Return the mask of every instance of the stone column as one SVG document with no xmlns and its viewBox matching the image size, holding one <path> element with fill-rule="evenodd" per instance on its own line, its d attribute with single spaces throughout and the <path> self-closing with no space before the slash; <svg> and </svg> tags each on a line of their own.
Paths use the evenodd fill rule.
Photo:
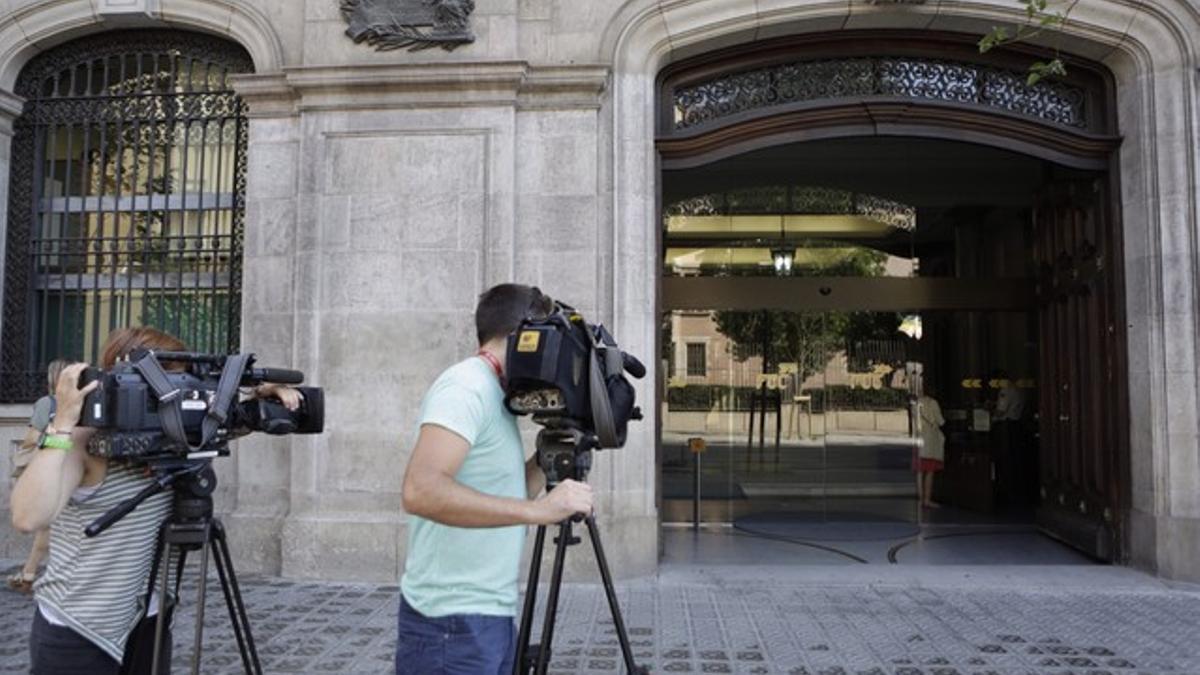
<svg viewBox="0 0 1200 675">
<path fill-rule="evenodd" d="M 236 76 L 233 86 L 249 107 L 243 256 L 241 350 L 256 353 L 259 365 L 297 368 L 295 342 L 297 274 L 296 255 L 298 238 L 297 193 L 299 149 L 298 122 L 291 91 L 280 74 Z M 295 436 L 276 437 L 254 434 L 237 442 L 232 460 L 216 460 L 221 488 L 217 507 L 229 513 L 225 518 L 239 570 L 278 574 L 282 568 L 281 530 L 290 506 L 292 453 L 304 443 Z"/>
<path fill-rule="evenodd" d="M 3 308 L 3 284 L 6 260 L 9 185 L 12 161 L 11 152 L 13 136 L 13 123 L 22 111 L 24 100 L 12 93 L 0 89 L 0 223 L 0 259 L 0 308 Z M 3 312 L 0 310 L 0 335 L 3 330 Z"/>
<path fill-rule="evenodd" d="M 626 319 L 633 314 L 641 321 L 651 316 L 652 302 L 627 307 L 624 298 L 614 294 L 613 275 L 624 282 L 637 253 L 615 260 L 613 211 L 608 190 L 611 168 L 609 137 L 611 131 L 602 112 L 600 93 L 608 89 L 608 68 L 562 67 L 532 71 L 517 113 L 517 208 L 516 231 L 517 280 L 537 283 L 544 291 L 580 310 L 589 321 L 603 323 L 613 331 L 621 346 L 652 367 L 654 342 L 643 343 L 641 330 Z M 653 387 L 639 386 L 638 401 L 647 418 L 630 424 L 630 439 L 625 448 L 598 450 L 589 482 L 596 492 L 598 520 L 614 574 L 628 577 L 651 573 L 657 562 L 657 517 L 654 507 L 654 472 L 655 460 Z M 569 558 L 571 578 L 597 579 L 592 555 L 585 546 Z M 568 98 L 546 95 L 547 83 L 569 77 L 580 83 L 590 80 L 592 89 Z"/>
<path fill-rule="evenodd" d="M 31 406 L 27 404 L 0 405 L 0 466 L 6 469 L 0 481 L 0 557 L 15 557 L 27 555 L 30 538 L 16 532 L 12 527 L 8 510 L 9 498 L 13 482 L 6 468 L 11 466 L 11 454 L 22 437 L 31 412 Z M 7 236 L 9 179 L 12 165 L 11 148 L 13 133 L 13 122 L 22 110 L 23 101 L 12 93 L 0 89 L 0 308 L 3 307 L 3 285 Z M 0 311 L 0 332 L 3 325 L 3 313 Z"/>
<path fill-rule="evenodd" d="M 401 572 L 407 545 L 407 517 L 402 510 L 401 486 L 422 395 L 441 370 L 475 351 L 472 316 L 477 294 L 486 283 L 512 274 L 512 232 L 513 100 L 524 66 L 507 64 L 393 65 L 353 68 L 297 67 L 286 72 L 300 96 L 302 149 L 299 159 L 299 209 L 295 258 L 295 362 L 326 389 L 326 431 L 320 436 L 293 440 L 290 509 L 284 524 L 282 568 L 284 575 L 396 582 Z"/>
</svg>

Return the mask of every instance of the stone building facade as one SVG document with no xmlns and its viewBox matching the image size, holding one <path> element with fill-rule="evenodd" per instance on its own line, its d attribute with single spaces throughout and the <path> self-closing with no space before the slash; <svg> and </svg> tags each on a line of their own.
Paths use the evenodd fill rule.
<svg viewBox="0 0 1200 675">
<path fill-rule="evenodd" d="M 233 457 L 220 463 L 222 509 L 243 567 L 287 576 L 390 580 L 402 570 L 407 539 L 399 488 L 420 395 L 439 370 L 474 350 L 470 315 L 479 289 L 510 279 L 535 284 L 609 326 L 631 352 L 652 356 L 657 349 L 660 227 L 655 140 L 657 77 L 672 62 L 727 47 L 780 37 L 868 29 L 984 34 L 993 23 L 1019 21 L 1022 6 L 1007 0 L 896 2 L 873 0 L 477 0 L 469 21 L 475 40 L 453 49 L 378 51 L 348 38 L 337 0 L 0 0 L 0 214 L 7 210 L 12 126 L 24 102 L 12 92 L 21 70 L 36 54 L 76 38 L 115 29 L 159 27 L 222 35 L 246 48 L 255 68 L 232 84 L 249 108 L 241 344 L 266 363 L 299 368 L 327 391 L 327 432 L 319 436 L 244 440 Z M 1200 580 L 1200 410 L 1198 406 L 1200 214 L 1200 6 L 1193 0 L 1088 0 L 1075 5 L 1059 47 L 1108 68 L 1115 82 L 1126 289 L 1130 435 L 1129 563 L 1167 577 Z M 646 404 L 647 420 L 634 427 L 626 449 L 601 452 L 593 475 L 614 568 L 624 576 L 651 572 L 658 561 L 655 405 Z M 5 442 L 18 434 L 29 405 L 0 406 Z M 14 555 L 26 544 L 0 523 L 0 554 Z M 655 401 L 657 375 L 637 383 L 642 402 Z"/>
</svg>

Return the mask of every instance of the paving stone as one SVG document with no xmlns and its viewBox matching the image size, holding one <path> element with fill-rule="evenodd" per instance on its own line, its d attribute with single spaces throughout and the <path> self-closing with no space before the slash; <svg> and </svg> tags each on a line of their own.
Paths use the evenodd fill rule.
<svg viewBox="0 0 1200 675">
<path fill-rule="evenodd" d="M 1011 588 L 943 589 L 894 586 L 778 588 L 769 578 L 710 585 L 640 581 L 619 584 L 618 594 L 637 661 L 655 672 L 829 675 L 1099 675 L 1200 673 L 1200 594 L 1187 591 L 1023 590 Z M 387 673 L 392 671 L 399 589 L 393 585 L 329 583 L 286 580 L 252 576 L 239 577 L 264 672 L 302 673 Z M 624 671 L 618 640 L 600 587 L 570 583 L 563 588 L 551 672 L 567 674 L 612 673 Z M 239 673 L 242 664 L 215 577 L 208 586 L 202 672 Z M 0 672 L 27 672 L 27 630 L 34 606 L 28 596 L 0 591 Z M 175 625 L 176 651 L 173 666 L 185 672 L 190 658 L 197 583 L 185 582 Z M 540 615 L 535 622 L 535 635 L 540 634 Z"/>
</svg>

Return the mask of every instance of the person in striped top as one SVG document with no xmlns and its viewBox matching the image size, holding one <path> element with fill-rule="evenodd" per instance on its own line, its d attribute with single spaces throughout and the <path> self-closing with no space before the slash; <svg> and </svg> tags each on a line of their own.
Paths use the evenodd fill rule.
<svg viewBox="0 0 1200 675">
<path fill-rule="evenodd" d="M 168 491 L 153 495 L 103 533 L 93 538 L 83 536 L 85 526 L 154 482 L 142 466 L 93 456 L 84 451 L 94 430 L 77 427 L 84 398 L 98 383 L 77 387 L 78 378 L 87 364 L 78 363 L 65 367 L 55 386 L 57 411 L 42 446 L 14 486 L 10 499 L 13 525 L 24 533 L 50 527 L 50 553 L 46 570 L 33 586 L 37 606 L 30 635 L 31 673 L 95 675 L 150 672 L 159 600 L 157 594 L 148 596 L 149 575 L 162 522 L 170 515 L 172 496 Z M 113 331 L 103 349 L 101 366 L 106 370 L 136 350 L 186 351 L 183 342 L 155 328 L 139 327 Z M 298 391 L 268 384 L 255 393 L 261 396 L 275 396 L 292 410 L 300 404 Z M 169 631 L 159 672 L 170 672 Z"/>
</svg>

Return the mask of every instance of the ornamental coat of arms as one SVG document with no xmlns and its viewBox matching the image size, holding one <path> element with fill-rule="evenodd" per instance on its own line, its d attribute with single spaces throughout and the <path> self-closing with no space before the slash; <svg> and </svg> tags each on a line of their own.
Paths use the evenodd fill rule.
<svg viewBox="0 0 1200 675">
<path fill-rule="evenodd" d="M 473 42 L 475 38 L 469 28 L 469 16 L 475 7 L 474 0 L 341 0 L 340 12 L 349 25 L 345 33 L 357 43 L 365 42 L 380 51 L 403 49 L 416 51 L 437 47 L 450 51 L 462 44 Z"/>
</svg>

